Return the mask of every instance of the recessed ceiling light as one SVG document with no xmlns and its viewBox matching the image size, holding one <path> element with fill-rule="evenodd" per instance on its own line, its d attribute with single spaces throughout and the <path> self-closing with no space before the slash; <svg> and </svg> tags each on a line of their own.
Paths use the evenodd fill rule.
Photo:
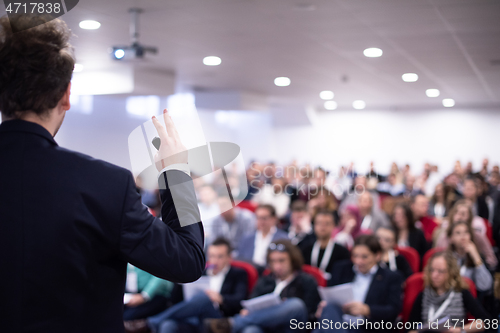
<svg viewBox="0 0 500 333">
<path fill-rule="evenodd" d="M 440 91 L 437 89 L 427 89 L 426 91 L 426 95 L 429 97 L 438 97 L 440 95 Z"/>
<path fill-rule="evenodd" d="M 274 82 L 276 86 L 282 86 L 280 87 L 289 86 L 291 82 L 291 81 L 288 77 L 279 77 L 275 78 Z"/>
<path fill-rule="evenodd" d="M 453 107 L 455 105 L 455 101 L 453 99 L 447 98 L 449 99 L 443 99 L 442 102 L 443 106 L 446 107 Z"/>
<path fill-rule="evenodd" d="M 324 104 L 324 108 L 328 110 L 333 110 L 337 109 L 337 102 L 333 101 L 326 101 Z"/>
<path fill-rule="evenodd" d="M 380 48 L 368 48 L 364 50 L 363 53 L 366 57 L 378 57 L 382 56 L 383 52 Z"/>
<path fill-rule="evenodd" d="M 216 56 L 208 56 L 203 59 L 203 64 L 204 64 L 208 66 L 217 66 L 221 64 L 221 58 L 220 58 Z"/>
<path fill-rule="evenodd" d="M 402 78 L 404 82 L 416 82 L 418 79 L 418 75 L 414 73 L 406 73 L 402 75 Z"/>
<path fill-rule="evenodd" d="M 334 93 L 331 91 L 321 91 L 319 96 L 320 96 L 321 99 L 326 100 L 330 100 L 334 98 Z"/>
<path fill-rule="evenodd" d="M 79 27 L 83 29 L 90 30 L 94 30 L 98 29 L 101 25 L 100 23 L 94 20 L 84 20 L 79 23 Z"/>
<path fill-rule="evenodd" d="M 122 59 L 125 55 L 125 51 L 122 49 L 116 49 L 114 52 L 114 57 L 115 55 L 116 59 Z"/>
<path fill-rule="evenodd" d="M 359 110 L 364 109 L 366 107 L 366 103 L 362 100 L 355 100 L 352 105 L 353 105 L 353 108 Z"/>
<path fill-rule="evenodd" d="M 73 72 L 80 72 L 82 71 L 84 66 L 81 64 L 77 63 L 74 65 L 74 69 Z"/>
</svg>

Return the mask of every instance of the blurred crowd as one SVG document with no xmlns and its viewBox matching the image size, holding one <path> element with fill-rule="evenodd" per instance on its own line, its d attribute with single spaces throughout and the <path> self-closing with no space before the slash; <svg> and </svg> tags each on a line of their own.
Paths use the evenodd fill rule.
<svg viewBox="0 0 500 333">
<path fill-rule="evenodd" d="M 449 174 L 441 173 L 436 165 L 426 164 L 420 174 L 414 173 L 409 165 L 401 167 L 393 163 L 388 174 L 380 175 L 372 162 L 367 173 L 357 173 L 353 164 L 343 167 L 336 173 L 320 166 L 300 165 L 294 162 L 282 167 L 272 163 L 251 162 L 245 173 L 222 172 L 208 183 L 201 177 L 193 176 L 205 231 L 208 262 L 206 276 L 208 283 L 199 293 L 185 298 L 185 286 L 156 281 L 158 292 L 131 275 L 135 287 L 129 290 L 133 301 L 125 305 L 125 326 L 129 332 L 263 332 L 322 331 L 361 332 L 380 331 L 375 324 L 392 323 L 393 327 L 384 327 L 382 331 L 416 331 L 412 323 L 426 323 L 436 320 L 456 320 L 474 324 L 442 328 L 442 332 L 498 331 L 498 244 L 500 244 L 500 175 L 498 165 L 491 166 L 486 158 L 476 170 L 470 162 L 463 166 L 458 160 Z M 345 304 L 335 304 L 320 296 L 318 288 L 347 284 L 352 284 L 353 298 Z M 282 301 L 258 310 L 243 308 L 241 301 L 275 294 Z M 138 190 L 154 215 L 160 210 L 157 193 L 143 190 L 138 182 Z M 341 323 L 350 323 L 358 320 L 359 325 L 344 327 Z"/>
</svg>

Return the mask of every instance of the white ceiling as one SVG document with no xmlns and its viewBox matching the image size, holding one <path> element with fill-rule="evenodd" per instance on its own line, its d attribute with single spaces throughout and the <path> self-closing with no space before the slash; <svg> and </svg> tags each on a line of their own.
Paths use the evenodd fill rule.
<svg viewBox="0 0 500 333">
<path fill-rule="evenodd" d="M 354 99 L 366 100 L 367 108 L 412 109 L 423 109 L 440 107 L 442 98 L 454 98 L 458 107 L 474 108 L 500 106 L 500 2 L 496 0 L 170 0 L 166 1 L 158 0 L 80 0 L 76 8 L 62 17 L 78 37 L 73 40 L 78 61 L 87 69 L 102 68 L 109 65 L 109 46 L 129 43 L 129 7 L 139 7 L 145 9 L 140 18 L 140 43 L 159 47 L 159 55 L 149 55 L 142 66 L 175 73 L 180 86 L 208 89 L 239 90 L 269 96 L 273 104 L 294 102 L 321 109 L 323 102 L 318 96 L 321 90 L 333 90 L 340 109 L 349 109 Z M 78 23 L 85 19 L 95 19 L 103 24 L 97 32 L 79 29 Z M 222 64 L 215 68 L 202 65 L 202 58 L 209 55 L 222 57 Z M 381 58 L 365 58 L 362 51 L 369 47 L 379 47 L 385 52 Z M 276 87 L 272 81 L 278 76 L 289 76 L 292 82 L 289 87 Z M 404 83 L 400 77 L 405 71 L 419 74 L 419 81 L 415 83 Z M 441 97 L 429 98 L 424 94 L 427 88 L 441 89 Z"/>
</svg>

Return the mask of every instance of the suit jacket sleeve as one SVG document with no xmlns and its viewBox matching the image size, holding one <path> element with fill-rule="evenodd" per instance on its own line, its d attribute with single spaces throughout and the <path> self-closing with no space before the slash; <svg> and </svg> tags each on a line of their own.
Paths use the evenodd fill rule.
<svg viewBox="0 0 500 333">
<path fill-rule="evenodd" d="M 128 181 L 122 211 L 120 237 L 120 252 L 126 260 L 135 266 L 156 276 L 173 282 L 184 283 L 195 281 L 201 276 L 205 268 L 204 241 L 204 233 L 197 206 L 197 202 L 191 177 L 179 170 L 170 170 L 161 174 L 159 180 L 162 205 L 161 211 L 163 221 L 149 214 L 146 206 L 142 204 L 141 199 L 135 188 L 135 183 L 131 173 L 128 173 Z M 181 227 L 178 214 L 182 216 L 183 220 L 190 219 L 198 222 Z M 175 184 L 175 193 L 169 188 Z M 176 198 L 174 206 L 173 194 Z"/>
<path fill-rule="evenodd" d="M 392 273 L 386 276 L 387 292 L 388 297 L 386 304 L 382 304 L 370 305 L 370 314 L 369 319 L 373 321 L 393 321 L 397 317 L 400 312 L 402 308 L 402 301 L 401 297 L 402 293 L 402 289 L 401 287 L 403 280 L 400 274 Z"/>
<path fill-rule="evenodd" d="M 225 311 L 227 308 L 229 311 L 226 312 L 235 312 L 240 309 L 241 309 L 240 301 L 245 299 L 247 295 L 248 285 L 248 280 L 246 272 L 241 271 L 234 275 L 234 279 L 236 280 L 236 284 L 234 288 L 234 293 L 222 294 L 223 302 L 221 306 L 221 310 Z M 233 310 L 237 310 L 235 311 L 231 311 L 229 309 Z"/>
<path fill-rule="evenodd" d="M 320 296 L 318 292 L 318 286 L 315 279 L 311 277 L 311 278 L 308 277 L 304 279 L 304 296 L 303 300 L 309 314 L 312 318 L 317 309 L 318 305 L 321 300 Z"/>
</svg>

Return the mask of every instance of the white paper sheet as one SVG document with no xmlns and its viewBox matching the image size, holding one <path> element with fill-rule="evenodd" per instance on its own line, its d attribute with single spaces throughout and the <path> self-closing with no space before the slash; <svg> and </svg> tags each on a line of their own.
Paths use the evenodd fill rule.
<svg viewBox="0 0 500 333">
<path fill-rule="evenodd" d="M 197 281 L 190 283 L 183 284 L 183 291 L 184 299 L 185 301 L 189 300 L 198 293 L 209 289 L 210 285 L 208 276 L 201 276 Z"/>
<path fill-rule="evenodd" d="M 268 294 L 267 294 L 247 300 L 245 300 L 241 301 L 241 305 L 250 312 L 252 312 L 270 307 L 276 305 L 280 304 L 282 301 L 279 295 L 272 293 Z"/>
<path fill-rule="evenodd" d="M 343 306 L 345 304 L 353 301 L 353 297 L 352 284 L 350 283 L 343 284 L 331 287 L 318 287 L 318 291 L 322 299 L 329 303 L 335 304 L 339 306 Z"/>
</svg>

